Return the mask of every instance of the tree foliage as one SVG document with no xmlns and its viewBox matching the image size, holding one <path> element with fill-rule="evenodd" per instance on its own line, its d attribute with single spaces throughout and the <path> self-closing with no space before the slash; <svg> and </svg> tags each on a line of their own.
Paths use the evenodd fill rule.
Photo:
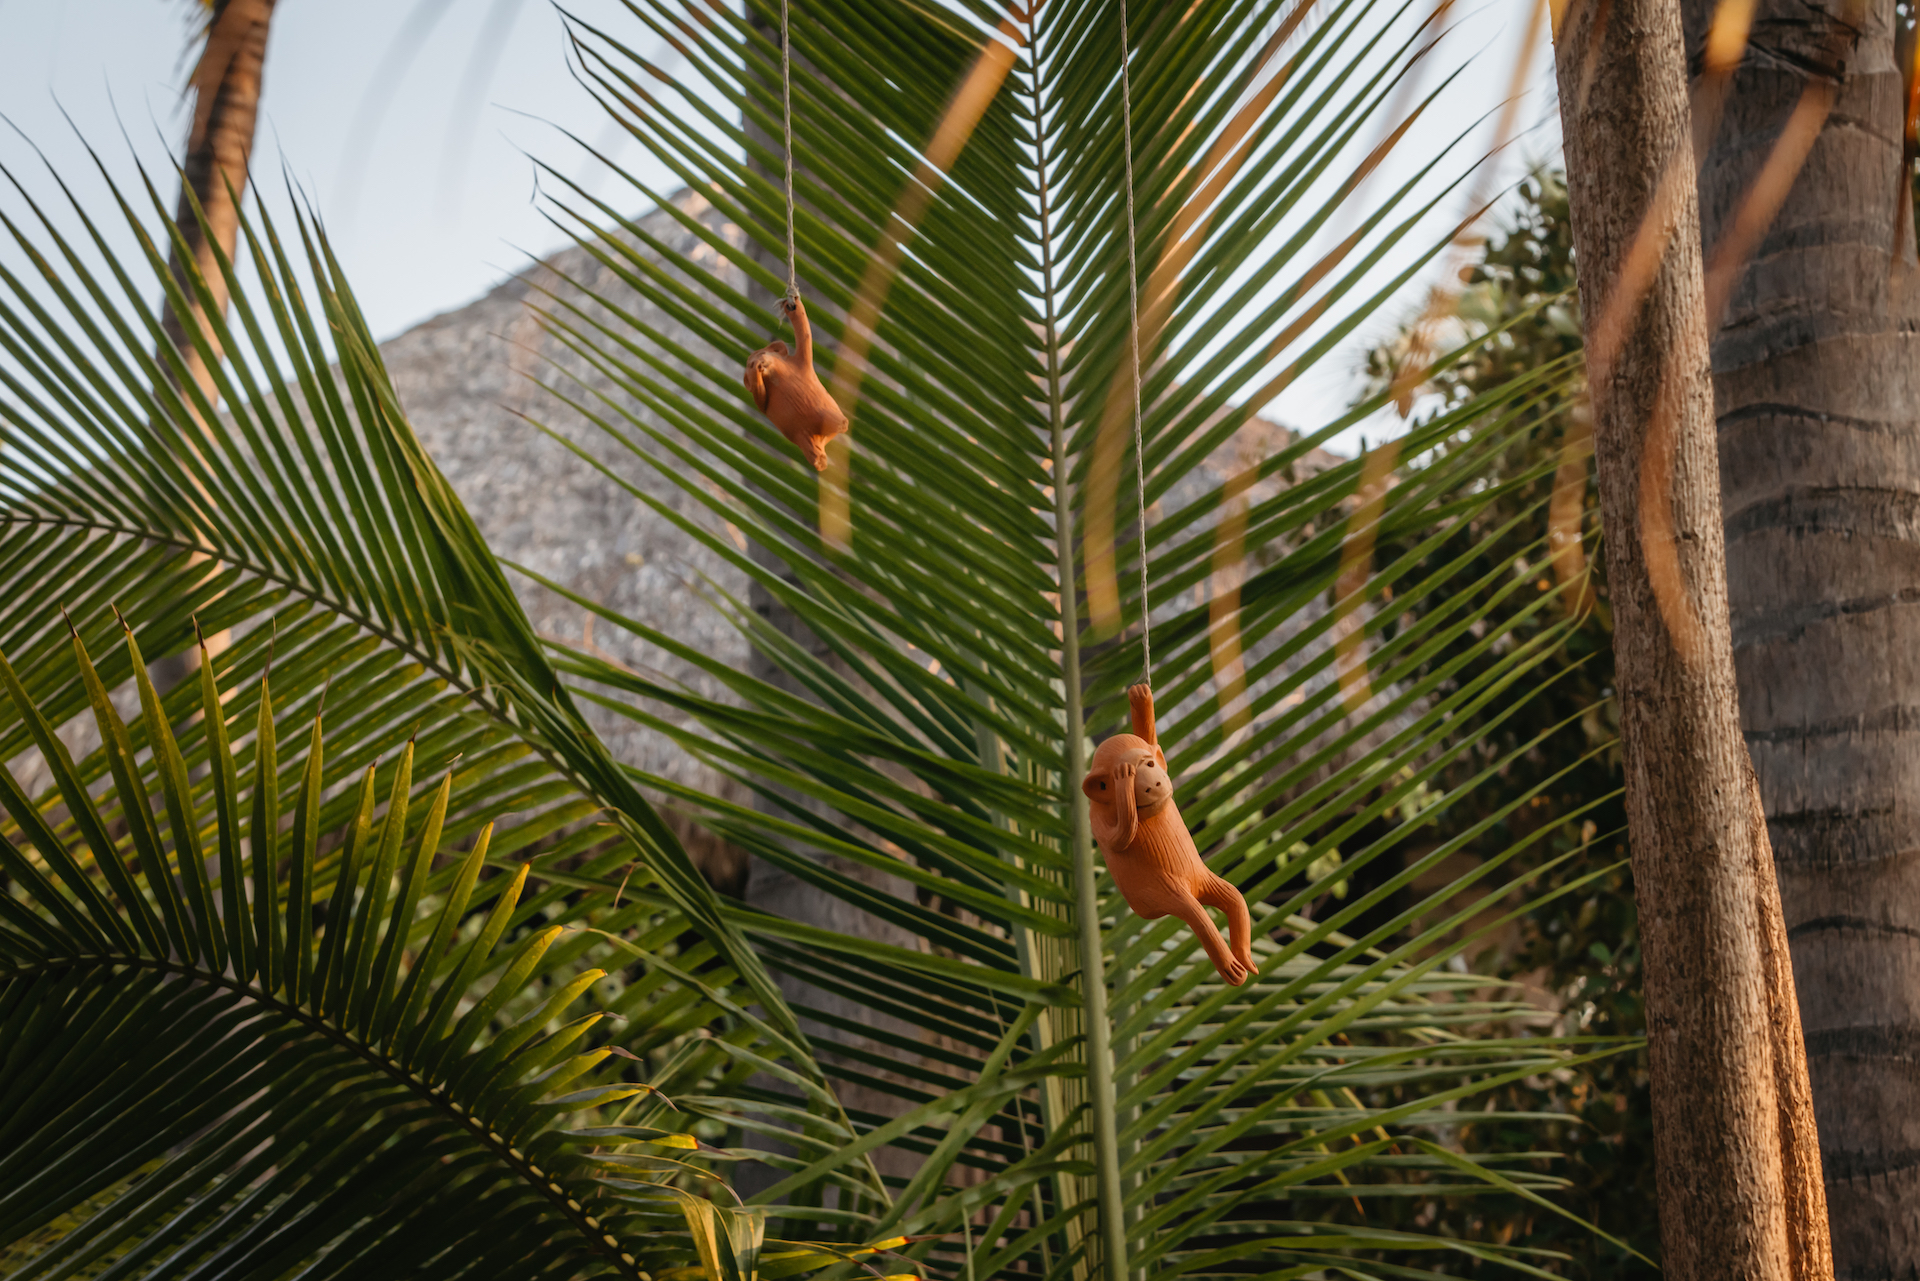
<svg viewBox="0 0 1920 1281">
<path fill-rule="evenodd" d="M 842 374 L 860 370 L 844 545 L 820 536 L 816 482 L 746 401 L 727 353 L 760 345 L 769 253 L 784 245 L 774 15 L 636 0 L 621 31 L 574 25 L 577 65 L 616 119 L 713 209 L 709 219 L 627 175 L 616 199 L 550 174 L 554 216 L 630 293 L 556 292 L 544 321 L 612 390 L 545 378 L 551 401 L 605 428 L 582 466 L 651 468 L 711 510 L 708 524 L 632 489 L 810 629 L 825 658 L 736 599 L 718 602 L 783 678 L 763 681 L 584 599 L 582 606 L 713 675 L 726 696 L 711 699 L 534 636 L 502 566 L 413 434 L 323 234 L 304 216 L 292 250 L 265 219 L 244 227 L 231 309 L 189 335 L 215 371 L 211 397 L 181 377 L 149 291 L 177 294 L 163 238 L 127 262 L 66 241 L 17 184 L 4 227 L 35 277 L 0 272 L 0 574 L 12 671 L 4 755 L 39 747 L 55 779 L 10 806 L 5 1050 L 45 1061 L 110 1040 L 88 1002 L 118 1003 L 129 1026 L 166 1026 L 168 999 L 241 1011 L 246 1061 L 270 1064 L 283 1022 L 385 1091 L 397 1063 L 460 1028 L 432 1071 L 457 1069 L 470 1101 L 394 1082 L 404 1135 L 300 1083 L 257 1100 L 182 1077 L 169 1114 L 139 1111 L 146 1076 L 89 1061 L 93 1133 L 139 1133 L 139 1164 L 33 1182 L 0 1233 L 49 1277 L 98 1239 L 171 1255 L 143 1275 L 331 1273 L 479 1276 L 513 1258 L 553 1276 L 632 1268 L 613 1207 L 683 1189 L 675 1248 L 710 1275 L 751 1274 L 756 1232 L 898 1250 L 928 1274 L 1084 1276 L 1109 1265 L 1100 1225 L 1121 1223 L 1129 1268 L 1196 1274 L 1331 1269 L 1385 1276 L 1552 1264 L 1549 1252 L 1430 1225 L 1389 1226 L 1383 1206 L 1497 1192 L 1552 1216 L 1561 1173 L 1458 1138 L 1462 1110 L 1523 1130 L 1554 1119 L 1499 1103 L 1512 1085 L 1618 1049 L 1618 1038 L 1546 1040 L 1512 1026 L 1531 1006 L 1453 964 L 1549 894 L 1578 898 L 1611 873 L 1542 848 L 1604 801 L 1576 795 L 1581 765 L 1541 766 L 1580 581 L 1536 589 L 1552 463 L 1523 463 L 1575 377 L 1571 358 L 1529 365 L 1413 424 L 1387 486 L 1359 459 L 1306 475 L 1300 464 L 1344 419 L 1222 467 L 1258 405 L 1337 345 L 1393 289 L 1360 292 L 1372 264 L 1399 256 L 1403 283 L 1445 247 L 1408 239 L 1421 210 L 1340 170 L 1347 146 L 1397 98 L 1426 38 L 1370 0 L 1316 7 L 1229 0 L 1133 13 L 1134 164 L 1144 290 L 1146 569 L 1163 737 L 1204 856 L 1256 905 L 1258 981 L 1224 987 L 1174 923 L 1138 921 L 1097 881 L 1100 952 L 1082 950 L 1072 870 L 1087 838 L 1074 761 L 1117 721 L 1144 639 L 1088 612 L 1104 593 L 1137 624 L 1140 566 L 1123 536 L 1106 571 L 1100 529 L 1126 529 L 1126 298 L 1117 11 L 1097 2 L 1025 13 L 829 0 L 794 13 L 800 268 Z M 663 1170 L 638 1136 L 582 1127 L 598 1154 L 490 1120 L 547 1098 L 538 1073 L 565 1039 L 638 1058 L 640 1125 L 708 1138 Z M 716 895 L 654 807 L 661 798 L 845 906 L 851 929 L 791 919 Z M 50 731 L 138 680 L 140 659 L 190 646 L 193 620 L 234 637 L 198 689 L 142 690 L 142 719 L 65 764 Z M 761 800 L 745 806 L 619 764 L 579 711 L 592 701 L 674 740 Z M 595 1169 L 596 1199 L 556 1203 L 514 1162 L 520 1136 Z M 206 1146 L 244 1114 L 309 1155 L 280 1166 Z M 1115 1107 L 1090 1090 L 1092 974 L 1113 1017 Z M 450 1216 L 399 1190 L 445 1154 L 473 1194 Z M 700 239 L 700 257 L 674 257 L 616 202 L 651 201 Z M 958 148 L 944 126 L 983 65 L 1004 75 Z M 282 758 L 261 725 L 316 722 L 324 699 L 328 740 Z M 749 1211 L 718 1218 L 726 1177 L 748 1156 L 764 1171 Z M 315 1137 L 352 1125 L 376 1179 L 355 1181 Z M 151 188 L 112 216 L 177 238 Z M 114 960 L 56 966 L 116 922 Z M 635 50 L 657 38 L 686 59 L 678 81 Z M 1352 235 L 1318 255 L 1306 247 L 1337 218 Z M 631 1138 L 634 1180 L 603 1169 Z M 802 1250 L 762 1274 L 820 1262 Z M 600 1023 L 558 1022 L 582 1001 Z"/>
<path fill-rule="evenodd" d="M 1573 854 L 1547 881 L 1608 869 L 1577 893 L 1545 902 L 1479 961 L 1483 969 L 1525 982 L 1561 1014 L 1558 1030 L 1634 1037 L 1644 1030 L 1638 935 L 1626 850 L 1607 588 L 1599 547 L 1589 544 L 1590 598 L 1568 598 L 1582 612 L 1546 664 L 1556 677 L 1507 728 L 1492 728 L 1477 750 L 1488 761 L 1514 747 L 1517 733 L 1541 735 L 1532 747 L 1509 760 L 1448 822 L 1503 808 L 1517 795 L 1530 798 L 1504 821 L 1510 835 L 1538 832 L 1540 853 Z M 1462 274 L 1458 315 L 1466 336 L 1485 339 L 1470 354 L 1421 385 L 1420 415 L 1470 402 L 1533 368 L 1578 356 L 1581 343 L 1566 190 L 1556 171 L 1540 168 L 1518 186 L 1496 233 Z M 1570 1202 L 1649 1256 L 1658 1250 L 1657 1219 L 1641 1210 L 1655 1203 L 1645 1055 L 1643 1050 L 1507 1086 L 1504 1103 L 1519 1110 L 1557 1112 L 1568 1119 L 1546 1131 L 1552 1149 L 1566 1155 Z M 1499 462 L 1497 476 L 1532 474 L 1532 482 L 1479 518 L 1485 522 L 1529 503 L 1552 503 L 1556 487 L 1585 539 L 1598 532 L 1598 503 L 1587 465 L 1584 391 L 1578 383 L 1536 406 L 1541 428 Z M 1641 1265 L 1618 1246 L 1515 1203 L 1497 1212 L 1483 1206 L 1485 1232 L 1571 1252 L 1589 1276 L 1632 1276 Z M 1379 391 L 1392 385 L 1407 360 L 1412 326 L 1370 355 L 1369 372 Z M 1542 1135 L 1491 1124 L 1461 1140 L 1491 1150 L 1532 1147 Z M 1548 593 L 1559 575 L 1552 558 L 1522 555 L 1511 560 L 1512 572 Z"/>
</svg>

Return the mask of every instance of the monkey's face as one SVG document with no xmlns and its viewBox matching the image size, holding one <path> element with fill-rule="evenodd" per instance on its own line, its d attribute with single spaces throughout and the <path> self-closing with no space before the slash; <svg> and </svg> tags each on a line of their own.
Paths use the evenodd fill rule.
<svg viewBox="0 0 1920 1281">
<path fill-rule="evenodd" d="M 1103 744 L 1083 785 L 1086 794 L 1094 804 L 1112 806 L 1116 789 L 1127 787 L 1132 790 L 1137 815 L 1142 818 L 1151 817 L 1165 807 L 1172 797 L 1171 779 L 1162 755 L 1155 749 L 1134 738 L 1135 746 L 1122 747 L 1111 740 Z"/>
<path fill-rule="evenodd" d="M 1162 809 L 1173 796 L 1170 775 L 1158 753 L 1150 749 L 1140 749 L 1136 754 L 1133 782 L 1136 810 L 1140 817 L 1149 817 Z"/>
</svg>

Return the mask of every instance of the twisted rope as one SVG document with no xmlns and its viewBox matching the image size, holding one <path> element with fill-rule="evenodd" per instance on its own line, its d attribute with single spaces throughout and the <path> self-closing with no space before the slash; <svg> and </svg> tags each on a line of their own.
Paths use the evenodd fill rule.
<svg viewBox="0 0 1920 1281">
<path fill-rule="evenodd" d="M 789 17 L 788 0 L 780 0 L 781 37 L 786 219 L 788 280 L 786 297 L 790 301 L 798 301 L 797 260 L 795 246 L 794 157 L 792 130 Z"/>
<path fill-rule="evenodd" d="M 1152 669 L 1150 636 L 1151 614 L 1148 582 L 1141 373 L 1134 185 L 1130 98 L 1130 31 L 1125 0 L 1119 0 L 1122 53 L 1123 151 L 1125 159 L 1128 278 L 1130 306 L 1130 337 L 1133 398 L 1133 428 L 1138 496 L 1143 663 L 1144 680 L 1150 686 L 1152 682 Z"/>
</svg>

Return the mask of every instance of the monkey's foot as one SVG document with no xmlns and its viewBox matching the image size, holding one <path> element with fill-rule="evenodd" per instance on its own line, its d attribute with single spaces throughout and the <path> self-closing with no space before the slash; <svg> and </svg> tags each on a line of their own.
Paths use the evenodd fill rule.
<svg viewBox="0 0 1920 1281">
<path fill-rule="evenodd" d="M 1236 958 L 1229 957 L 1223 962 L 1216 962 L 1215 967 L 1220 976 L 1229 984 L 1237 987 L 1243 984 L 1252 972 L 1251 968 L 1243 964 Z"/>
</svg>

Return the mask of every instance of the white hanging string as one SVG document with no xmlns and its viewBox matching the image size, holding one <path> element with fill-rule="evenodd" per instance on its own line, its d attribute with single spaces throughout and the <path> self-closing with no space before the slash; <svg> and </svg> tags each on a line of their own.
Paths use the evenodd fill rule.
<svg viewBox="0 0 1920 1281">
<path fill-rule="evenodd" d="M 1139 513 L 1138 524 L 1140 555 L 1140 604 L 1142 619 L 1143 670 L 1145 682 L 1150 686 L 1152 682 L 1150 633 L 1151 609 L 1148 587 L 1148 574 L 1142 416 L 1142 397 L 1136 247 L 1135 210 L 1130 98 L 1130 31 L 1125 0 L 1119 0 L 1120 28 L 1122 39 L 1122 73 L 1123 151 L 1125 159 L 1127 251 L 1130 310 L 1130 338 L 1133 402 L 1133 428 Z"/>
<path fill-rule="evenodd" d="M 798 300 L 797 263 L 795 245 L 794 158 L 792 127 L 789 15 L 788 0 L 781 0 L 781 35 L 786 221 L 788 279 L 786 297 L 789 302 Z"/>
</svg>

